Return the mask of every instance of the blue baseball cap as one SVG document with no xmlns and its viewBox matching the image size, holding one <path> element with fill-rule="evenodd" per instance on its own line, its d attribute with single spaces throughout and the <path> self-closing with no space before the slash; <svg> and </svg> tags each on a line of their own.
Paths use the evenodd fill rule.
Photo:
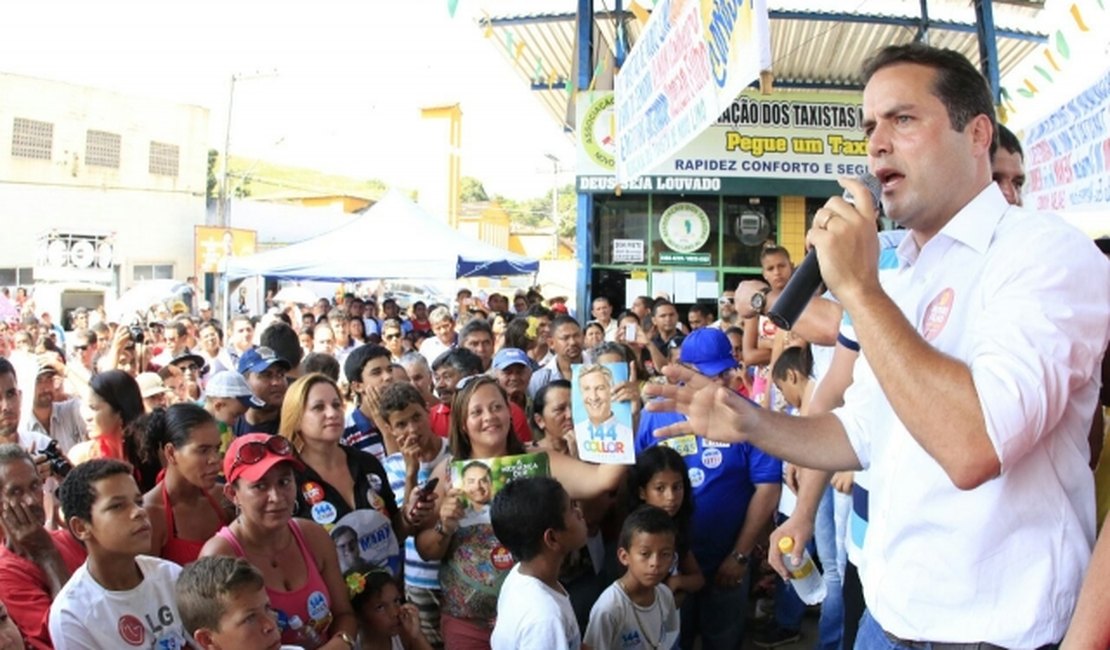
<svg viewBox="0 0 1110 650">
<path fill-rule="evenodd" d="M 502 370 L 512 365 L 520 364 L 531 367 L 531 360 L 522 349 L 505 347 L 497 352 L 492 362 L 492 366 L 498 370 Z"/>
<path fill-rule="evenodd" d="M 738 364 L 732 354 L 732 346 L 727 336 L 719 329 L 706 327 L 694 331 L 685 337 L 681 347 L 680 360 L 684 363 L 694 366 L 700 373 L 709 377 L 714 377 L 727 370 L 737 368 Z"/>
<path fill-rule="evenodd" d="M 239 373 L 244 375 L 251 371 L 256 373 L 263 372 L 273 365 L 280 364 L 287 370 L 291 368 L 291 364 L 285 359 L 279 356 L 271 349 L 267 347 L 255 347 L 242 354 L 239 361 L 238 368 Z"/>
</svg>

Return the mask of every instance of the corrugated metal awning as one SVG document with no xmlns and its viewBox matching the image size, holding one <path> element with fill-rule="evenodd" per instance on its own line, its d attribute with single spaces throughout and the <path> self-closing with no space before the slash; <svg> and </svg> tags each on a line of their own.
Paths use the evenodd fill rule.
<svg viewBox="0 0 1110 650">
<path fill-rule="evenodd" d="M 979 51 L 974 9 L 968 0 L 927 0 L 928 17 L 923 21 L 919 0 L 864 0 L 860 2 L 816 2 L 812 0 L 770 0 L 773 73 L 776 89 L 824 89 L 859 90 L 862 86 L 859 70 L 864 60 L 880 46 L 914 41 L 922 33 L 931 45 L 957 50 L 979 66 Z M 567 0 L 558 4 L 568 7 L 539 13 L 495 15 L 482 19 L 479 25 L 517 73 L 524 88 L 531 91 L 557 122 L 570 132 L 575 127 L 570 86 L 578 77 L 574 68 L 576 27 L 575 2 Z M 1006 73 L 1048 39 L 1037 24 L 1044 4 L 1037 0 L 1014 0 L 993 3 L 1000 74 Z M 631 11 L 613 12 L 614 0 L 595 0 L 594 26 L 595 70 L 600 62 L 602 74 L 595 82 L 596 89 L 611 89 L 618 30 L 622 30 L 629 50 L 642 32 L 640 22 Z"/>
</svg>

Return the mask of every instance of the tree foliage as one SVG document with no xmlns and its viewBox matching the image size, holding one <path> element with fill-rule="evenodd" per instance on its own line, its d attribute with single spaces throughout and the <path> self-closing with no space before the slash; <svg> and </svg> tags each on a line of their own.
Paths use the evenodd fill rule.
<svg viewBox="0 0 1110 650">
<path fill-rule="evenodd" d="M 556 226 L 559 236 L 570 238 L 575 236 L 577 220 L 577 196 L 573 184 L 569 184 L 557 189 L 556 211 L 553 219 L 552 208 L 552 197 L 549 193 L 533 198 L 519 201 L 498 195 L 492 197 L 509 215 L 514 224 L 531 228 Z"/>
<path fill-rule="evenodd" d="M 462 177 L 460 180 L 460 193 L 462 202 L 472 202 L 485 201 L 489 200 L 487 193 L 481 181 L 472 177 Z"/>
</svg>

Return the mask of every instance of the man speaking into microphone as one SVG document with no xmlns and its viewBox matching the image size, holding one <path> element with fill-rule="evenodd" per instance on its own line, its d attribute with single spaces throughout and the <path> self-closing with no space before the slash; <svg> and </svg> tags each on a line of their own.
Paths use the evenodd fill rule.
<svg viewBox="0 0 1110 650">
<path fill-rule="evenodd" d="M 1055 216 L 1010 206 L 990 176 L 995 126 L 990 90 L 978 71 L 960 54 L 915 43 L 882 49 L 865 65 L 863 107 L 870 168 L 881 183 L 884 212 L 909 231 L 897 249 L 898 267 L 878 277 L 876 228 L 871 198 L 856 180 L 841 181 L 856 197 L 858 208 L 835 196 L 817 213 L 808 239 L 816 250 L 825 283 L 849 313 L 862 351 L 843 407 L 816 417 L 789 417 L 759 409 L 686 368 L 671 365 L 665 372 L 674 384 L 649 386 L 648 393 L 665 397 L 647 408 L 682 411 L 688 420 L 659 430 L 657 436 L 691 432 L 722 442 L 749 441 L 771 454 L 806 467 L 829 470 L 870 469 L 870 520 L 860 572 L 868 607 L 855 648 L 968 647 L 1037 648 L 1059 642 L 1064 635 L 1094 538 L 1093 480 L 1087 466 L 1087 435 L 1098 390 L 1097 367 L 1110 336 L 1110 265 L 1085 236 Z M 1052 251 L 1052 265 L 1046 265 L 1036 251 Z"/>
</svg>

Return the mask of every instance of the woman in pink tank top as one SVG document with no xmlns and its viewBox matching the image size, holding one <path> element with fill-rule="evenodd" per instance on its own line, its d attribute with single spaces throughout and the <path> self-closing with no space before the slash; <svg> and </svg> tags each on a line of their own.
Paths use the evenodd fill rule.
<svg viewBox="0 0 1110 650">
<path fill-rule="evenodd" d="M 179 403 L 164 409 L 156 409 L 142 421 L 145 427 L 142 451 L 145 458 L 155 463 L 161 455 L 165 467 L 154 488 L 144 495 L 143 504 L 150 517 L 152 528 L 152 554 L 184 566 L 197 558 L 206 541 L 231 520 L 221 503 L 222 490 L 216 485 L 220 470 L 219 433 L 214 417 L 201 407 L 191 403 Z"/>
<path fill-rule="evenodd" d="M 293 518 L 296 487 L 293 475 L 294 468 L 304 469 L 286 439 L 261 433 L 250 433 L 235 439 L 224 457 L 225 494 L 240 512 L 239 516 L 205 544 L 200 556 L 221 555 L 244 557 L 262 573 L 271 605 L 277 610 L 283 643 L 300 646 L 306 649 L 346 650 L 354 647 L 358 626 L 339 567 L 336 549 L 326 531 L 314 522 Z"/>
</svg>

